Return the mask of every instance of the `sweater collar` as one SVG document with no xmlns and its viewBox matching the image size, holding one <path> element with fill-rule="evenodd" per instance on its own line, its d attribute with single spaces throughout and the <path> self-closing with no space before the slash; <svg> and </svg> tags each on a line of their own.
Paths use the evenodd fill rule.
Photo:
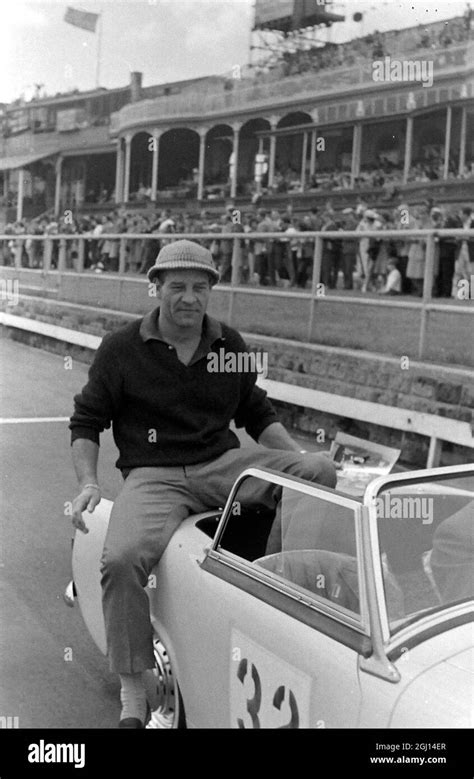
<svg viewBox="0 0 474 779">
<path fill-rule="evenodd" d="M 160 334 L 158 322 L 160 308 L 158 307 L 144 316 L 141 322 L 139 332 L 142 339 L 145 342 L 149 340 L 155 340 L 167 343 Z M 206 314 L 204 316 L 200 346 L 205 346 L 209 347 L 217 340 L 224 340 L 222 333 L 222 326 L 219 321 Z"/>
</svg>

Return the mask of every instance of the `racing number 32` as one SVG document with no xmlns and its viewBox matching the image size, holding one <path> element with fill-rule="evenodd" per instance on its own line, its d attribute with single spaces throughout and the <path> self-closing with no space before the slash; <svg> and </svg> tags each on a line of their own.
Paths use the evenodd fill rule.
<svg viewBox="0 0 474 779">
<path fill-rule="evenodd" d="M 237 677 L 243 686 L 249 677 L 253 684 L 254 690 L 252 699 L 247 698 L 246 705 L 246 709 L 251 721 L 251 725 L 246 725 L 244 721 L 241 717 L 237 718 L 237 723 L 239 728 L 244 729 L 247 727 L 260 728 L 261 724 L 259 715 L 261 711 L 262 699 L 262 686 L 259 673 L 254 663 L 251 663 L 250 668 L 247 658 L 242 658 L 238 666 L 237 673 Z M 272 703 L 272 715 L 275 711 L 282 712 L 282 704 L 286 701 L 290 711 L 290 719 L 286 724 L 278 725 L 277 729 L 291 729 L 299 727 L 299 715 L 297 703 L 293 691 L 284 685 L 280 685 L 274 693 Z"/>
</svg>

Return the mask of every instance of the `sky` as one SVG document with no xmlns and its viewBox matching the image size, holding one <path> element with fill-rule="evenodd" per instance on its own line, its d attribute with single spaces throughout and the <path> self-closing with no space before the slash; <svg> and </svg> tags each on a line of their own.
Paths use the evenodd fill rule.
<svg viewBox="0 0 474 779">
<path fill-rule="evenodd" d="M 248 63 L 250 36 L 254 0 L 95 0 L 0 0 L 0 102 L 9 102 L 23 94 L 27 100 L 32 96 L 35 84 L 43 84 L 48 95 L 75 89 L 86 90 L 95 88 L 98 35 L 67 24 L 63 19 L 67 5 L 83 10 L 102 14 L 100 85 L 109 88 L 128 85 L 131 71 L 142 71 L 144 86 L 193 77 L 230 72 L 234 66 Z M 462 14 L 466 7 L 466 0 L 334 0 L 333 10 L 351 19 L 356 10 L 365 13 L 363 32 L 406 27 Z M 333 26 L 332 41 L 344 40 L 362 33 L 361 26 L 351 21 Z"/>
</svg>

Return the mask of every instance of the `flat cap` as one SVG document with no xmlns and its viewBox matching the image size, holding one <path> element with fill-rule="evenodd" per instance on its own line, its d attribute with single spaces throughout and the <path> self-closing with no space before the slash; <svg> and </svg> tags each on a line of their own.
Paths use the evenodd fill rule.
<svg viewBox="0 0 474 779">
<path fill-rule="evenodd" d="M 148 272 L 148 277 L 151 282 L 155 281 L 157 275 L 160 271 L 169 270 L 199 270 L 207 272 L 212 278 L 215 284 L 219 280 L 219 273 L 214 264 L 211 252 L 206 248 L 195 242 L 188 240 L 178 240 L 162 247 L 155 261 L 154 265 Z"/>
</svg>

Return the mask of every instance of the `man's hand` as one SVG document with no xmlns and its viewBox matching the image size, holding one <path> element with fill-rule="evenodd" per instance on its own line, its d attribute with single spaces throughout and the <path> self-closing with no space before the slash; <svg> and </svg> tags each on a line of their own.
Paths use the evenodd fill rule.
<svg viewBox="0 0 474 779">
<path fill-rule="evenodd" d="M 332 463 L 336 470 L 342 470 L 342 464 L 338 462 L 334 461 L 329 451 L 325 450 L 327 451 L 318 452 L 328 458 Z"/>
<path fill-rule="evenodd" d="M 74 527 L 84 533 L 88 533 L 89 531 L 82 517 L 82 512 L 87 509 L 91 514 L 100 502 L 101 498 L 100 488 L 86 485 L 81 491 L 79 495 L 74 500 L 72 504 L 72 522 Z"/>
</svg>

